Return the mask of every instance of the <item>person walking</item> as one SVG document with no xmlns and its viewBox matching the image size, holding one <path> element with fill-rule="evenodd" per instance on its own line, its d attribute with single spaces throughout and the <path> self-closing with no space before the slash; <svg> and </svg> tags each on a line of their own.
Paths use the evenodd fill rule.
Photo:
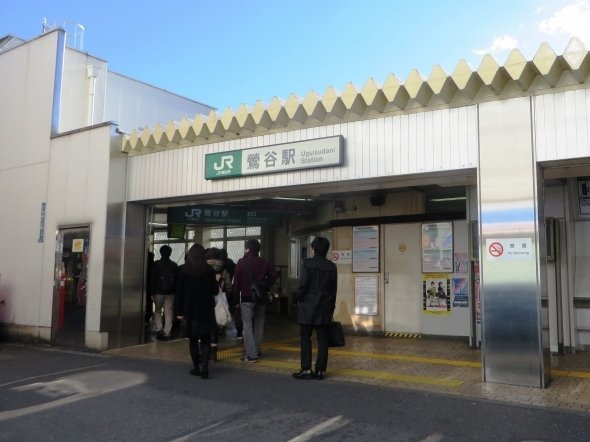
<svg viewBox="0 0 590 442">
<path fill-rule="evenodd" d="M 163 245 L 160 249 L 161 259 L 154 262 L 151 271 L 150 280 L 150 293 L 155 305 L 154 315 L 156 331 L 156 338 L 159 340 L 170 340 L 173 321 L 173 317 L 174 295 L 176 291 L 176 282 L 178 265 L 170 259 L 172 251 L 171 247 L 167 245 Z M 164 312 L 164 324 L 162 324 L 162 308 Z"/>
<path fill-rule="evenodd" d="M 259 256 L 261 248 L 259 241 L 255 239 L 250 239 L 245 242 L 245 255 L 237 262 L 234 275 L 232 295 L 232 305 L 240 310 L 242 320 L 245 354 L 241 359 L 241 361 L 255 363 L 262 356 L 261 343 L 263 338 L 265 314 L 265 305 L 253 302 L 250 286 L 253 281 L 264 281 L 270 289 L 278 276 L 274 266 Z"/>
<path fill-rule="evenodd" d="M 218 294 L 226 297 L 226 303 L 229 296 L 231 296 L 232 286 L 231 278 L 229 272 L 224 267 L 224 263 L 222 253 L 218 248 L 213 247 L 206 250 L 205 254 L 207 264 L 213 268 L 218 285 Z M 210 359 L 216 362 L 218 359 L 218 344 L 220 332 L 218 325 L 216 323 L 212 330 L 212 335 Z"/>
<path fill-rule="evenodd" d="M 232 309 L 232 317 L 235 324 L 236 330 L 236 339 L 237 339 L 243 342 L 243 329 L 240 308 L 239 310 L 239 306 Z M 229 257 L 226 249 L 222 248 L 220 250 L 222 254 L 222 258 L 224 263 L 224 267 L 228 272 L 232 281 L 234 276 L 236 264 L 233 260 Z M 228 296 L 228 301 L 230 301 L 232 297 Z"/>
<path fill-rule="evenodd" d="M 296 379 L 324 379 L 328 360 L 328 328 L 332 321 L 336 303 L 337 283 L 337 269 L 335 264 L 326 258 L 330 245 L 329 239 L 317 235 L 311 243 L 312 252 L 314 256 L 303 261 L 300 277 L 298 296 L 299 311 L 297 321 L 300 325 L 301 370 L 291 375 Z M 315 371 L 312 371 L 312 351 L 311 336 L 314 328 L 316 331 L 318 347 L 315 365 Z"/>
<path fill-rule="evenodd" d="M 207 379 L 209 375 L 208 365 L 211 342 L 211 332 L 216 323 L 214 310 L 215 302 L 214 298 L 219 289 L 214 270 L 206 263 L 205 250 L 200 244 L 194 244 L 187 253 L 185 263 L 178 274 L 175 308 L 179 319 L 183 321 L 183 335 L 189 339 L 189 349 L 193 367 L 190 372 L 192 375 L 199 376 L 203 379 Z"/>
</svg>

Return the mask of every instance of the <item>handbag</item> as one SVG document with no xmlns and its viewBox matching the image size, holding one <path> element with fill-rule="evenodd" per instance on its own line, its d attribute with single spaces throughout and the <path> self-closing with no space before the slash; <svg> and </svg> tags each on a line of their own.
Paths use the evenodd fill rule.
<svg viewBox="0 0 590 442">
<path fill-rule="evenodd" d="M 340 347 L 345 346 L 345 339 L 343 329 L 341 322 L 336 321 L 332 321 L 328 328 L 328 347 Z"/>
<path fill-rule="evenodd" d="M 250 281 L 250 289 L 252 300 L 255 304 L 266 305 L 272 304 L 274 297 L 270 290 L 270 284 L 268 280 L 257 281 L 253 280 L 250 266 L 248 270 Z"/>
</svg>

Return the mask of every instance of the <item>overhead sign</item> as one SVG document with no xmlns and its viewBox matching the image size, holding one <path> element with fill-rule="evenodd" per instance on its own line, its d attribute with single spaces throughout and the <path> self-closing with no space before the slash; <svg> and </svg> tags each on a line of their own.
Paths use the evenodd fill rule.
<svg viewBox="0 0 590 442">
<path fill-rule="evenodd" d="M 302 169 L 307 169 L 343 165 L 343 152 L 344 138 L 340 135 L 331 137 L 239 150 L 205 154 L 205 179 L 212 180 L 230 178 L 250 175 L 274 173 Z"/>
<path fill-rule="evenodd" d="M 504 238 L 500 239 L 486 239 L 486 254 L 487 260 L 491 261 L 528 260 L 533 259 L 533 251 L 531 238 Z"/>
<path fill-rule="evenodd" d="M 178 224 L 204 224 L 227 225 L 238 226 L 238 225 L 261 226 L 277 226 L 281 225 L 281 215 L 280 213 L 243 208 L 229 207 L 210 205 L 191 205 L 193 206 L 169 207 L 167 210 L 167 222 Z"/>
</svg>

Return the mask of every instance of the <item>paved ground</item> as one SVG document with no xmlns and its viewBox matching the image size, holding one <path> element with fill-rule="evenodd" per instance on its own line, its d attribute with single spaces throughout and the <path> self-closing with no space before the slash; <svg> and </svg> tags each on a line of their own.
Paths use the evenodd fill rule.
<svg viewBox="0 0 590 442">
<path fill-rule="evenodd" d="M 481 355 L 480 350 L 471 350 L 467 343 L 453 340 L 355 336 L 348 335 L 346 348 L 330 349 L 327 383 L 332 379 L 342 381 L 369 384 L 386 388 L 391 387 L 437 392 L 466 397 L 504 401 L 513 403 L 590 412 L 590 352 L 551 358 L 553 379 L 548 388 L 540 389 L 482 382 Z M 247 364 L 240 362 L 241 348 L 240 341 L 226 340 L 220 343 L 220 361 L 216 363 L 238 365 L 245 369 L 289 375 L 299 369 L 299 351 L 296 324 L 284 320 L 278 321 L 270 315 L 263 350 L 264 356 L 257 364 Z M 150 342 L 142 345 L 110 350 L 104 353 L 130 357 L 166 360 L 190 363 L 187 340 L 178 339 L 167 342 Z M 211 371 L 216 370 L 213 364 Z"/>
<path fill-rule="evenodd" d="M 518 404 L 413 389 L 360 383 L 365 377 L 342 368 L 325 381 L 295 381 L 288 374 L 294 364 L 282 359 L 283 349 L 269 347 L 265 363 L 246 366 L 230 359 L 217 363 L 206 381 L 189 374 L 190 363 L 72 351 L 54 347 L 0 344 L 0 441 L 60 441 L 158 441 L 177 442 L 200 441 L 227 442 L 386 441 L 423 442 L 522 441 L 587 442 L 590 431 L 590 413 Z M 185 342 L 178 341 L 166 346 L 171 353 L 184 353 Z"/>
</svg>

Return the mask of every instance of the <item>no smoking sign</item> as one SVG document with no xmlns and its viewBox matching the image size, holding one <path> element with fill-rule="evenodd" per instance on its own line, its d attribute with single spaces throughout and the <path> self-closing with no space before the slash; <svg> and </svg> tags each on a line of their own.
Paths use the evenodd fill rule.
<svg viewBox="0 0 590 442">
<path fill-rule="evenodd" d="M 512 261 L 519 260 L 530 260 L 534 258 L 533 242 L 531 238 L 518 238 L 486 239 L 486 259 L 490 261 L 501 261 L 508 260 Z"/>
<path fill-rule="evenodd" d="M 497 242 L 493 242 L 489 247 L 488 249 L 490 254 L 491 255 L 495 257 L 499 257 L 503 254 L 504 250 L 504 248 L 501 243 Z"/>
</svg>

